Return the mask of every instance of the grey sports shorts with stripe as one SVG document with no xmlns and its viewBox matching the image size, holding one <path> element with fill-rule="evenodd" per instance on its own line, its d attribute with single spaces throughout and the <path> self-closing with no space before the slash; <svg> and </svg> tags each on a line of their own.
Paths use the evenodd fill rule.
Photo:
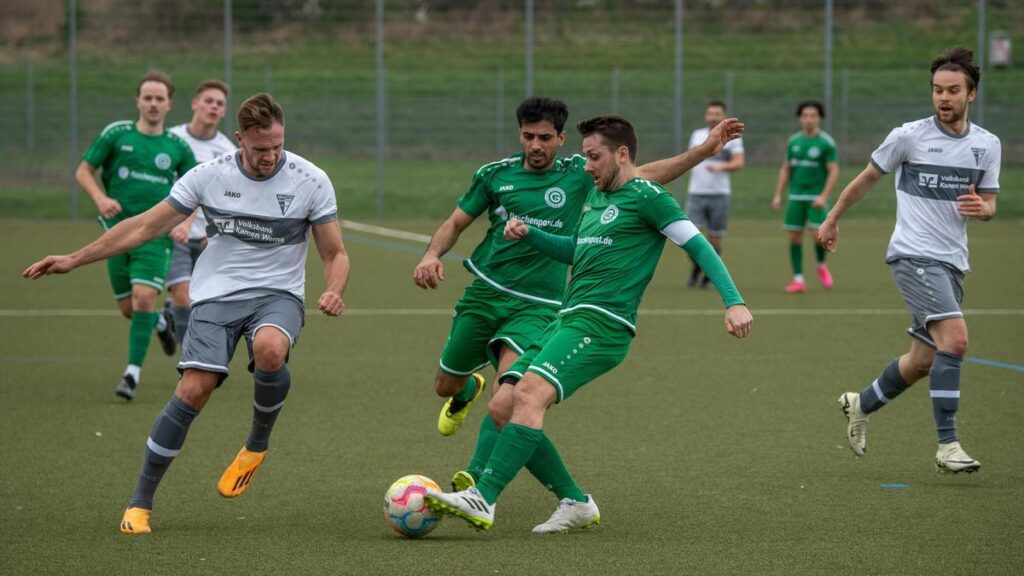
<svg viewBox="0 0 1024 576">
<path fill-rule="evenodd" d="M 964 317 L 960 307 L 963 297 L 963 273 L 949 265 L 935 260 L 915 258 L 900 258 L 889 262 L 896 285 L 913 317 L 913 323 L 908 333 L 934 347 L 927 330 L 927 324 L 932 321 Z"/>
<path fill-rule="evenodd" d="M 294 348 L 304 323 L 304 305 L 291 294 L 258 295 L 248 300 L 203 302 L 194 306 L 191 313 L 185 339 L 182 345 L 182 355 L 177 367 L 179 372 L 192 368 L 221 374 L 219 384 L 228 376 L 230 362 L 240 338 L 245 337 L 250 361 L 248 368 L 250 372 L 254 369 L 252 342 L 258 330 L 267 327 L 273 327 L 285 333 Z"/>
<path fill-rule="evenodd" d="M 725 194 L 708 195 L 691 193 L 687 196 L 685 210 L 687 216 L 695 226 L 705 231 L 712 236 L 724 236 L 727 232 L 730 207 L 730 196 Z"/>
<path fill-rule="evenodd" d="M 195 263 L 202 251 L 202 239 L 191 239 L 186 243 L 175 242 L 170 267 L 167 276 L 168 279 L 165 284 L 166 288 L 185 282 L 190 282 Z"/>
</svg>

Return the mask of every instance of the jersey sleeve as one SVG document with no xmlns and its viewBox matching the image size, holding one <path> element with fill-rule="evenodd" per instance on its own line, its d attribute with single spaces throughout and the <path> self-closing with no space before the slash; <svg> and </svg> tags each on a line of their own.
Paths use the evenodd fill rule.
<svg viewBox="0 0 1024 576">
<path fill-rule="evenodd" d="M 471 216 L 475 218 L 486 211 L 491 202 L 490 177 L 492 172 L 482 169 L 477 171 L 468 190 L 457 200 L 457 206 Z"/>
<path fill-rule="evenodd" d="M 183 152 L 177 167 L 175 169 L 179 178 L 181 177 L 197 165 L 197 162 L 194 153 L 189 145 L 183 143 Z"/>
<path fill-rule="evenodd" d="M 744 154 L 744 148 L 742 138 L 738 138 L 730 141 L 725 145 L 725 149 L 729 150 L 730 153 L 735 154 Z"/>
<path fill-rule="evenodd" d="M 701 144 L 703 140 L 700 137 L 702 130 L 694 130 L 691 134 L 690 139 L 688 145 L 688 149 L 692 149 L 696 147 Z"/>
<path fill-rule="evenodd" d="M 898 166 L 905 162 L 908 156 L 907 138 L 906 137 L 907 131 L 902 127 L 898 127 L 890 132 L 890 133 L 880 146 L 871 154 L 870 162 L 877 169 L 883 173 L 890 173 Z"/>
<path fill-rule="evenodd" d="M 833 163 L 838 161 L 837 152 L 837 147 L 834 141 L 829 140 L 825 150 L 824 158 L 825 164 Z"/>
<path fill-rule="evenodd" d="M 327 223 L 338 219 L 338 215 L 337 200 L 333 186 L 329 178 L 325 173 L 320 173 L 322 174 L 311 182 L 315 187 L 316 198 L 310 210 L 308 219 L 314 225 Z"/>
<path fill-rule="evenodd" d="M 209 168 L 205 171 L 201 170 L 193 170 L 188 172 L 176 181 L 166 199 L 178 212 L 189 215 L 193 213 L 198 206 L 202 203 L 201 191 L 204 187 L 201 181 L 206 178 Z"/>
<path fill-rule="evenodd" d="M 998 193 L 999 189 L 999 178 L 1001 162 L 1001 144 L 998 138 L 994 138 L 994 145 L 985 156 L 986 170 L 976 186 L 976 193 Z"/>
<path fill-rule="evenodd" d="M 644 192 L 638 204 L 638 213 L 642 220 L 655 230 L 660 231 L 673 222 L 688 219 L 673 196 L 662 190 L 657 190 L 652 185 L 652 191 Z"/>
<path fill-rule="evenodd" d="M 111 130 L 106 130 L 98 136 L 83 155 L 82 159 L 95 169 L 101 167 L 110 156 L 114 148 L 114 137 Z"/>
</svg>

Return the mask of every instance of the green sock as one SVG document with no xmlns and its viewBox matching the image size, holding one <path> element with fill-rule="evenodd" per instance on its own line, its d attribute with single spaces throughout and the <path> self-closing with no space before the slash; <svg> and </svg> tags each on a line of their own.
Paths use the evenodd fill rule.
<svg viewBox="0 0 1024 576">
<path fill-rule="evenodd" d="M 495 503 L 499 495 L 531 458 L 544 435 L 542 429 L 536 429 L 510 422 L 501 432 L 492 454 L 488 461 L 481 481 L 477 484 L 477 488 L 482 496 L 491 504 Z"/>
<path fill-rule="evenodd" d="M 462 389 L 453 396 L 453 398 L 464 403 L 472 400 L 477 391 L 478 381 L 475 377 L 470 376 L 467 380 Z"/>
<path fill-rule="evenodd" d="M 531 459 L 526 463 L 526 467 L 547 489 L 551 491 L 560 499 L 570 498 L 578 502 L 586 502 L 587 498 L 564 464 L 557 449 L 544 433 Z"/>
<path fill-rule="evenodd" d="M 491 416 L 488 413 L 482 420 L 474 452 L 466 472 L 472 475 L 475 481 L 479 481 L 501 433 L 497 428 Z"/>
<path fill-rule="evenodd" d="M 149 312 L 133 311 L 131 320 L 131 324 L 129 334 L 129 352 L 128 363 L 137 366 L 142 366 L 145 359 L 153 331 L 156 325 L 158 316 L 158 312 Z"/>
<path fill-rule="evenodd" d="M 791 263 L 794 275 L 798 275 L 802 274 L 802 244 L 790 244 L 789 250 L 790 254 Z"/>
<path fill-rule="evenodd" d="M 822 264 L 825 262 L 826 254 L 826 250 L 822 245 L 815 243 L 815 255 L 817 264 Z"/>
</svg>

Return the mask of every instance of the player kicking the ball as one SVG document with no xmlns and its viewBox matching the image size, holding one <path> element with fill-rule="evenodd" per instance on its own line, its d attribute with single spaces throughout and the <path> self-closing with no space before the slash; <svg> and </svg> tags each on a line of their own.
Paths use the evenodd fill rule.
<svg viewBox="0 0 1024 576">
<path fill-rule="evenodd" d="M 556 236 L 515 218 L 505 225 L 504 238 L 520 242 L 557 261 L 572 264 L 572 274 L 558 317 L 499 379 L 512 392 L 487 406 L 494 421 L 506 421 L 476 485 L 454 493 L 427 493 L 428 506 L 439 512 L 459 517 L 484 530 L 493 525 L 495 505 L 502 491 L 539 450 L 555 450 L 542 429 L 547 407 L 563 401 L 586 384 L 617 366 L 625 357 L 636 330 L 636 316 L 641 297 L 655 270 L 667 237 L 693 257 L 718 290 L 726 305 L 725 323 L 727 331 L 740 339 L 748 334 L 753 320 L 721 259 L 700 231 L 688 220 L 673 197 L 658 184 L 639 177 L 636 164 L 637 140 L 632 124 L 619 116 L 601 116 L 580 122 L 586 171 L 596 183 L 583 208 L 581 220 L 572 236 Z M 536 527 L 534 532 L 557 532 L 594 525 L 601 519 L 593 497 L 586 495 L 574 502 L 563 502 L 547 522 Z"/>
</svg>

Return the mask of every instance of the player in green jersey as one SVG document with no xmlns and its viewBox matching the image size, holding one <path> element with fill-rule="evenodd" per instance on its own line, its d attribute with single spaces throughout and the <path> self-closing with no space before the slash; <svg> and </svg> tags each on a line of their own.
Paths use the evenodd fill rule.
<svg viewBox="0 0 1024 576">
<path fill-rule="evenodd" d="M 537 460 L 541 451 L 557 453 L 542 429 L 546 408 L 569 397 L 584 385 L 612 369 L 624 359 L 636 329 L 636 314 L 642 295 L 657 266 L 666 238 L 673 240 L 697 261 L 723 298 L 726 307 L 725 324 L 728 332 L 741 339 L 749 333 L 753 320 L 724 265 L 709 242 L 687 218 L 673 197 L 659 184 L 643 178 L 636 164 L 637 136 L 629 122 L 619 116 L 601 116 L 581 122 L 577 127 L 584 138 L 585 169 L 596 184 L 587 199 L 574 235 L 554 235 L 520 219 L 508 220 L 503 233 L 506 241 L 521 241 L 549 258 L 572 265 L 572 273 L 558 317 L 500 378 L 501 388 L 512 393 L 492 400 L 488 408 L 494 421 L 506 421 L 476 485 L 453 493 L 427 492 L 427 504 L 436 511 L 464 518 L 478 528 L 487 529 L 492 525 L 496 499 L 521 468 Z M 538 533 L 558 532 L 590 526 L 601 521 L 595 502 L 576 486 L 577 497 L 564 499 L 549 520 L 533 529 Z M 711 148 L 711 154 L 718 151 L 730 137 Z"/>
<path fill-rule="evenodd" d="M 438 428 L 442 435 L 452 435 L 460 428 L 472 403 L 485 389 L 485 379 L 476 371 L 491 363 L 499 375 L 510 367 L 557 315 L 565 285 L 567 265 L 545 258 L 528 245 L 507 241 L 502 234 L 506 220 L 518 218 L 553 234 L 570 235 L 577 225 L 586 196 L 594 181 L 585 171 L 583 156 L 559 157 L 557 153 L 564 142 L 568 109 L 560 100 L 534 97 L 523 101 L 517 110 L 522 153 L 480 167 L 449 219 L 438 228 L 412 277 L 421 288 L 435 288 L 445 279 L 441 257 L 451 249 L 462 232 L 480 215 L 488 213 L 489 230 L 464 266 L 476 277 L 456 306 L 452 326 L 435 380 L 437 394 L 449 398 L 439 415 Z M 643 165 L 637 169 L 654 181 L 669 182 L 714 153 L 715 149 L 743 129 L 736 119 L 726 119 L 710 131 L 707 142 L 679 155 Z M 578 493 L 562 488 L 575 486 L 553 448 L 542 452 L 529 469 L 561 499 Z M 467 471 L 457 472 L 452 485 L 467 486 L 480 476 L 502 425 L 487 415 L 481 424 L 476 451 Z M 508 402 L 513 389 L 494 382 L 492 402 Z"/>
<path fill-rule="evenodd" d="M 141 78 L 137 86 L 136 105 L 139 111 L 139 119 L 114 122 L 105 128 L 85 153 L 75 175 L 78 183 L 95 203 L 100 213 L 99 221 L 107 230 L 124 219 L 141 214 L 166 198 L 175 180 L 196 165 L 193 153 L 184 141 L 164 129 L 164 120 L 171 107 L 174 86 L 169 76 L 159 71 L 150 71 Z M 162 315 L 156 312 L 156 298 L 164 286 L 171 257 L 172 239 L 164 236 L 107 260 L 110 281 L 119 310 L 130 322 L 128 364 L 115 390 L 116 394 L 128 400 L 133 398 L 154 327 L 166 352 L 173 355 L 175 347 L 173 329 Z M 180 237 L 174 240 L 187 241 L 187 230 L 175 230 Z M 99 170 L 102 188 L 95 177 Z"/>
<path fill-rule="evenodd" d="M 803 262 L 802 242 L 804 228 L 817 229 L 824 221 L 827 210 L 827 202 L 839 174 L 836 145 L 832 137 L 819 128 L 825 115 L 824 107 L 820 102 L 809 101 L 798 104 L 797 114 L 802 130 L 791 136 L 787 143 L 786 157 L 781 166 L 774 195 L 771 204 L 774 211 L 782 207 L 782 194 L 788 183 L 788 198 L 784 219 L 784 228 L 789 231 L 791 264 L 794 276 L 793 280 L 784 290 L 789 293 L 802 293 L 806 291 L 806 283 L 802 272 Z M 816 234 L 812 232 L 812 238 L 815 242 L 815 254 L 817 273 L 823 287 L 827 290 L 833 287 L 833 278 L 825 262 L 826 249 L 816 240 Z"/>
</svg>

